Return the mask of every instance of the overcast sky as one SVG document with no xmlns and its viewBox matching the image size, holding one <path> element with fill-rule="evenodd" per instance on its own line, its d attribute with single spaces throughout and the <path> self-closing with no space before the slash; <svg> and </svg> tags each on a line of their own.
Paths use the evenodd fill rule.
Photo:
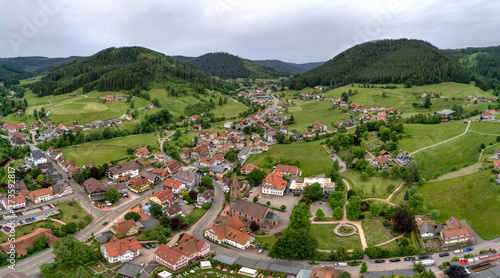
<svg viewBox="0 0 500 278">
<path fill-rule="evenodd" d="M 289 62 L 303 63 L 329 60 L 342 51 L 359 43 L 378 39 L 407 37 L 425 40 L 440 48 L 456 48 L 500 45 L 500 1 L 494 0 L 310 0 L 297 1 L 289 0 L 143 0 L 0 0 L 0 33 L 3 37 L 0 41 L 0 57 L 34 56 L 65 57 L 74 55 L 87 56 L 112 46 L 143 46 L 170 55 L 199 56 L 208 52 L 222 51 L 250 59 L 277 59 Z"/>
</svg>

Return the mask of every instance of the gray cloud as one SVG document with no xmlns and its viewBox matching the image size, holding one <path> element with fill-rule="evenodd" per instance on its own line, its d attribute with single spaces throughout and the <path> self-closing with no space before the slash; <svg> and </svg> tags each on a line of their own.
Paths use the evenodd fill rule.
<svg viewBox="0 0 500 278">
<path fill-rule="evenodd" d="M 170 55 L 198 56 L 208 52 L 224 51 L 250 59 L 277 59 L 294 62 L 326 61 L 345 49 L 369 40 L 406 37 L 426 40 L 440 48 L 458 48 L 462 47 L 500 45 L 500 39 L 497 35 L 500 24 L 500 2 L 493 0 L 457 0 L 453 1 L 441 0 L 332 0 L 287 1 L 281 0 L 266 1 L 220 0 L 189 0 L 185 1 L 163 0 L 138 1 L 134 0 L 85 1 L 77 0 L 60 0 L 14 1 L 0 0 L 0 33 L 4 36 L 0 41 L 0 57 L 28 56 L 35 55 L 54 57 L 61 57 L 73 55 L 91 55 L 110 46 L 140 45 Z"/>
</svg>

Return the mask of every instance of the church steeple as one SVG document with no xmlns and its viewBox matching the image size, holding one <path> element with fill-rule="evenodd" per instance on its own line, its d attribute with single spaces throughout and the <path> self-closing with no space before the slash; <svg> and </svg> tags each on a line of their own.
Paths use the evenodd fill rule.
<svg viewBox="0 0 500 278">
<path fill-rule="evenodd" d="M 239 198 L 240 198 L 240 188 L 236 173 L 235 174 L 233 180 L 230 187 L 230 204 L 231 204 Z"/>
</svg>

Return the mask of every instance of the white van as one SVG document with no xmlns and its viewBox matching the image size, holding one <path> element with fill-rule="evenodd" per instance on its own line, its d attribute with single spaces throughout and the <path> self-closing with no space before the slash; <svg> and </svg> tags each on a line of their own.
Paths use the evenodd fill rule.
<svg viewBox="0 0 500 278">
<path fill-rule="evenodd" d="M 462 253 L 462 250 L 460 249 L 456 250 L 453 252 L 456 254 Z"/>
<path fill-rule="evenodd" d="M 428 266 L 436 264 L 435 263 L 435 261 L 431 259 L 427 259 L 429 260 L 423 260 L 415 262 L 415 264 L 419 264 L 424 266 Z"/>
<path fill-rule="evenodd" d="M 335 263 L 335 266 L 338 267 L 345 267 L 349 265 L 346 263 Z"/>
</svg>

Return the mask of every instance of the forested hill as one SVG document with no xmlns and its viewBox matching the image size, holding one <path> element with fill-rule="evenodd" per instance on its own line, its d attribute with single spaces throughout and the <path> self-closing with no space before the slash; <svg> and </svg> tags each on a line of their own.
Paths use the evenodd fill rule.
<svg viewBox="0 0 500 278">
<path fill-rule="evenodd" d="M 285 77 L 291 74 L 288 72 L 278 71 L 273 69 L 239 57 L 226 53 L 219 52 L 217 53 L 209 53 L 196 58 L 188 59 L 190 58 L 181 56 L 178 58 L 198 67 L 209 74 L 225 79 L 246 78 L 270 78 Z"/>
<path fill-rule="evenodd" d="M 304 72 L 312 69 L 325 63 L 323 62 L 317 62 L 300 64 L 284 62 L 279 60 L 253 60 L 253 62 L 272 68 L 279 71 L 288 72 L 294 74 L 302 73 Z"/>
<path fill-rule="evenodd" d="M 452 81 L 462 83 L 470 83 L 470 76 L 466 69 L 443 52 L 429 43 L 419 40 L 400 39 L 396 40 L 382 40 L 364 43 L 353 47 L 341 53 L 324 64 L 291 79 L 288 86 L 292 89 L 301 89 L 307 86 L 313 87 L 317 85 L 332 85 L 337 87 L 353 83 L 401 83 L 419 85 L 438 83 L 445 81 Z"/>
<path fill-rule="evenodd" d="M 106 91 L 129 90 L 134 89 L 138 90 L 143 89 L 148 90 L 152 82 L 158 83 L 167 82 L 185 83 L 195 89 L 204 88 L 222 91 L 232 90 L 234 85 L 216 80 L 207 74 L 188 64 L 181 62 L 163 54 L 141 47 L 123 47 L 119 48 L 109 48 L 101 51 L 91 56 L 56 67 L 45 75 L 40 82 L 33 84 L 33 91 L 40 96 L 55 94 L 62 94 L 71 92 L 82 87 L 84 92 L 88 92 L 92 90 Z"/>
<path fill-rule="evenodd" d="M 18 68 L 16 68 L 10 65 L 3 63 L 0 62 L 0 82 L 2 82 L 12 80 L 18 80 L 30 77 L 30 73 Z"/>
<path fill-rule="evenodd" d="M 75 60 L 81 59 L 81 57 L 74 56 L 65 58 L 51 58 L 36 56 L 26 57 L 4 58 L 0 58 L 0 63 L 4 63 L 16 68 L 24 71 L 29 73 L 33 76 L 40 75 L 52 69 L 56 66 Z"/>
<path fill-rule="evenodd" d="M 495 46 L 491 47 L 472 48 L 458 49 L 450 49 L 444 50 L 444 52 L 451 55 L 456 58 L 456 60 L 474 73 L 475 73 L 475 81 L 477 86 L 484 90 L 488 90 L 494 88 L 500 88 L 500 46 Z"/>
</svg>

